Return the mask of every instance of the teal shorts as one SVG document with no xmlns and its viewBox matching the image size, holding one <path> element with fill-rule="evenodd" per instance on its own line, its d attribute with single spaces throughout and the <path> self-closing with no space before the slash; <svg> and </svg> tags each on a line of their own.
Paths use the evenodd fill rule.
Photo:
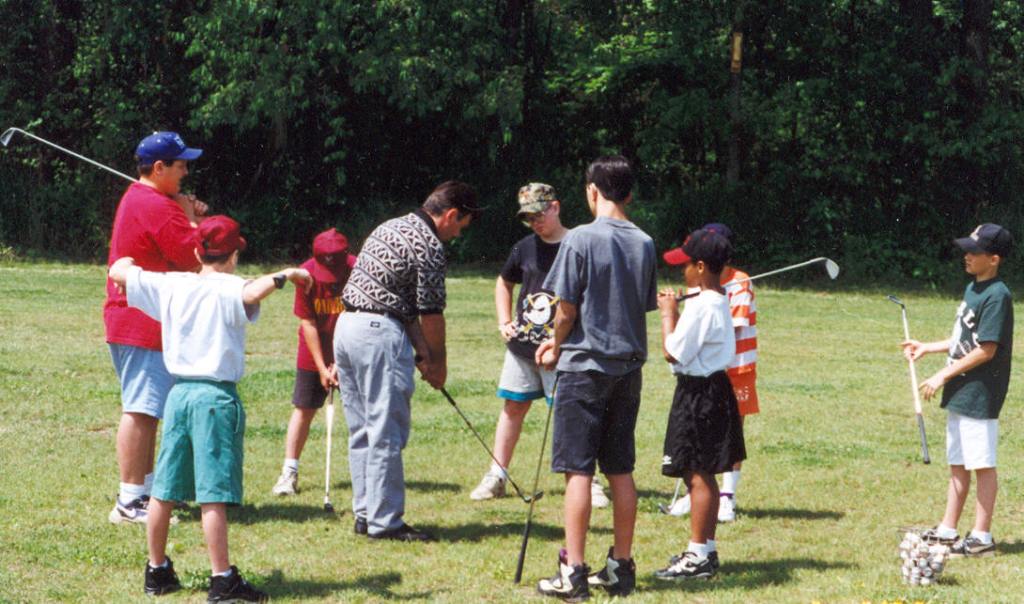
<svg viewBox="0 0 1024 604">
<path fill-rule="evenodd" d="M 215 503 L 240 504 L 242 500 L 243 440 L 245 428 L 245 413 L 234 383 L 184 379 L 180 378 L 169 393 L 165 406 L 162 439 L 154 477 L 152 496 L 163 501 L 195 501 L 200 504 Z"/>
</svg>

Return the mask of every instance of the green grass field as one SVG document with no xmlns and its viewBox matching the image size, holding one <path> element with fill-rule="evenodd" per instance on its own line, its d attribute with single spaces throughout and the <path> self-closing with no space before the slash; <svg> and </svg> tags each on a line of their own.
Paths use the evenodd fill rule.
<svg viewBox="0 0 1024 604">
<path fill-rule="evenodd" d="M 912 589 L 901 584 L 898 568 L 898 527 L 936 523 L 945 499 L 944 413 L 932 402 L 926 411 L 933 465 L 922 465 L 905 364 L 897 347 L 903 333 L 898 308 L 885 300 L 885 293 L 901 294 L 910 307 L 912 335 L 924 340 L 947 337 L 958 300 L 886 291 L 844 292 L 758 289 L 761 414 L 746 422 L 747 459 L 740 491 L 738 521 L 720 528 L 721 575 L 711 581 L 680 585 L 657 582 L 650 575 L 687 544 L 689 522 L 657 514 L 657 503 L 669 501 L 675 483 L 659 474 L 664 425 L 674 382 L 665 363 L 655 354 L 645 369 L 644 399 L 637 431 L 640 508 L 634 553 L 640 578 L 635 602 L 748 602 L 1015 601 L 1024 585 L 1021 463 L 1024 451 L 1020 379 L 1015 377 L 1001 420 L 999 498 L 994 529 L 1000 552 L 994 559 L 951 561 L 939 585 Z M 553 573 L 561 536 L 561 477 L 544 471 L 541 484 L 548 494 L 538 505 L 522 587 L 511 584 L 527 506 L 513 497 L 490 503 L 471 502 L 467 496 L 489 464 L 486 455 L 444 399 L 420 381 L 413 403 L 413 434 L 405 454 L 409 521 L 439 534 L 439 544 L 411 545 L 369 542 L 352 534 L 343 415 L 336 426 L 332 497 L 340 513 L 332 517 L 322 511 L 325 427 L 318 418 L 304 456 L 298 497 L 278 500 L 269 493 L 280 467 L 293 378 L 297 322 L 291 315 L 291 288 L 266 300 L 261 319 L 249 332 L 247 374 L 240 387 L 248 412 L 245 471 L 246 505 L 230 512 L 232 560 L 276 601 L 352 602 L 398 600 L 461 601 L 535 601 L 534 582 Z M 113 441 L 119 414 L 119 390 L 103 338 L 103 267 L 16 263 L 0 270 L 0 602 L 142 602 L 145 533 L 140 526 L 112 526 L 106 520 L 118 485 Z M 489 440 L 500 405 L 494 391 L 504 348 L 494 327 L 492 277 L 460 276 L 449 278 L 449 390 Z M 196 508 L 177 511 L 183 521 L 171 529 L 171 554 L 187 588 L 160 601 L 205 602 L 206 555 Z M 511 471 L 521 484 L 530 484 L 544 421 L 543 408 L 530 415 Z M 595 509 L 588 547 L 589 563 L 600 566 L 611 539 L 611 511 Z M 943 361 L 934 355 L 919 363 L 922 380 Z M 651 350 L 659 351 L 656 313 L 649 317 Z M 970 530 L 974 508 L 971 502 L 959 529 Z"/>
</svg>

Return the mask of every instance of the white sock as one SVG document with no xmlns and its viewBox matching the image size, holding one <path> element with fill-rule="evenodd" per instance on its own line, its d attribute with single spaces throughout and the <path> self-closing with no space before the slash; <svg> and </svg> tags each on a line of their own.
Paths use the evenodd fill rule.
<svg viewBox="0 0 1024 604">
<path fill-rule="evenodd" d="M 159 568 L 165 568 L 169 565 L 169 560 L 165 555 L 165 559 L 163 563 L 159 565 L 155 565 L 150 564 L 150 568 L 158 569 Z"/>
<path fill-rule="evenodd" d="M 979 540 L 984 544 L 988 544 L 992 543 L 992 536 L 990 532 L 984 532 L 972 530 L 969 535 Z"/>
<path fill-rule="evenodd" d="M 118 497 L 122 504 L 126 504 L 134 500 L 147 494 L 145 485 L 139 485 L 122 482 L 120 484 L 119 496 Z"/>
<path fill-rule="evenodd" d="M 708 539 L 706 543 L 709 552 L 716 552 L 717 548 L 716 541 L 711 539 Z"/>
<path fill-rule="evenodd" d="M 228 577 L 232 575 L 232 570 L 229 566 L 229 569 L 223 572 L 219 573 L 211 572 L 211 576 L 215 576 Z"/>
<path fill-rule="evenodd" d="M 701 558 L 706 558 L 711 550 L 708 543 L 700 544 L 690 541 L 688 545 L 687 550 L 696 554 Z"/>
<path fill-rule="evenodd" d="M 298 473 L 299 465 L 299 459 L 285 458 L 283 465 L 283 470 L 289 470 L 294 473 Z"/>
<path fill-rule="evenodd" d="M 940 523 L 937 527 L 936 532 L 939 538 L 948 539 L 954 538 L 958 536 L 956 529 L 948 527 Z"/>
<path fill-rule="evenodd" d="M 503 480 L 507 480 L 508 476 L 507 471 L 499 465 L 493 462 L 492 463 L 489 472 L 492 475 L 500 477 Z"/>
<path fill-rule="evenodd" d="M 723 477 L 722 486 L 720 490 L 722 494 L 734 495 L 737 491 L 740 480 L 740 470 L 736 470 L 723 473 Z"/>
<path fill-rule="evenodd" d="M 146 474 L 144 478 L 144 485 L 146 495 L 150 495 L 152 490 L 152 486 L 154 478 L 154 472 L 149 472 L 151 473 Z"/>
</svg>

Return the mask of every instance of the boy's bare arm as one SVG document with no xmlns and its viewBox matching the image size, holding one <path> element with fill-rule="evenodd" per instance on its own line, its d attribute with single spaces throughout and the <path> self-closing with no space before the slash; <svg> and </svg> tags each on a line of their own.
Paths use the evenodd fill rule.
<svg viewBox="0 0 1024 604">
<path fill-rule="evenodd" d="M 247 305 L 255 305 L 268 296 L 277 288 L 275 278 L 283 278 L 294 283 L 297 287 L 301 285 L 307 293 L 314 283 L 311 276 L 305 269 L 297 268 L 287 268 L 283 270 L 262 276 L 246 283 L 243 289 L 243 303 Z"/>
<path fill-rule="evenodd" d="M 498 324 L 498 329 L 505 340 L 508 341 L 515 335 L 515 326 L 512 309 L 513 299 L 514 283 L 511 283 L 499 276 L 496 281 L 495 290 L 495 301 Z"/>
<path fill-rule="evenodd" d="M 540 344 L 535 354 L 535 362 L 540 366 L 549 370 L 553 370 L 559 358 L 561 346 L 572 330 L 578 315 L 578 306 L 570 303 L 563 299 L 558 301 L 554 322 L 553 336 Z"/>
<path fill-rule="evenodd" d="M 665 346 L 665 342 L 669 335 L 673 333 L 679 318 L 678 305 L 677 299 L 678 293 L 671 288 L 663 288 L 658 294 L 658 305 L 661 317 L 662 347 L 665 360 L 670 363 L 676 362 L 676 359 L 670 354 Z"/>
<path fill-rule="evenodd" d="M 971 370 L 991 360 L 995 356 L 998 346 L 997 342 L 982 342 L 980 345 L 961 358 L 937 372 L 919 386 L 923 397 L 928 400 L 952 378 Z"/>
<path fill-rule="evenodd" d="M 112 264 L 108 271 L 108 276 L 116 285 L 120 293 L 124 293 L 124 289 L 127 279 L 128 269 L 135 266 L 134 258 L 126 256 L 119 259 Z"/>
<path fill-rule="evenodd" d="M 337 384 L 337 379 L 330 367 L 326 366 L 321 345 L 319 333 L 315 323 L 309 319 L 300 319 L 300 330 L 304 342 L 317 368 L 320 378 L 321 384 L 326 391 L 329 387 Z"/>
</svg>

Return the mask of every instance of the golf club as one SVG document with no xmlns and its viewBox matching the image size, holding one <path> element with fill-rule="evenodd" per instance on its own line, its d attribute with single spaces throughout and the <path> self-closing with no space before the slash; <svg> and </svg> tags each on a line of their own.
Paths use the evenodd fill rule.
<svg viewBox="0 0 1024 604">
<path fill-rule="evenodd" d="M 839 265 L 829 258 L 823 257 L 819 257 L 807 261 L 784 267 L 734 281 L 737 282 L 750 281 L 815 264 L 824 263 L 826 272 L 830 279 L 836 279 L 840 271 Z M 681 301 L 696 294 L 688 294 L 681 296 L 677 296 L 677 301 Z"/>
<path fill-rule="evenodd" d="M 521 546 L 514 578 L 514 583 L 519 584 L 521 580 L 530 532 L 532 527 L 532 516 L 535 502 L 537 498 L 533 498 L 530 504 L 525 525 Z M 558 379 L 556 374 L 555 382 L 552 387 L 552 400 L 549 406 L 543 436 L 542 443 L 535 472 L 533 487 L 534 492 L 537 492 L 541 467 L 543 463 L 544 455 L 549 427 L 554 406 L 554 395 Z"/>
<path fill-rule="evenodd" d="M 99 163 L 91 159 L 44 139 L 24 130 L 12 127 L 6 130 L 0 137 L 0 144 L 6 147 L 15 133 L 20 133 L 28 137 L 36 140 L 74 157 L 89 163 L 132 182 L 138 182 L 137 179 Z"/>
<path fill-rule="evenodd" d="M 485 449 L 496 465 L 502 466 L 479 433 L 473 426 L 467 416 L 464 414 L 455 401 L 445 388 L 440 388 L 441 392 L 463 420 L 477 439 Z M 518 496 L 526 503 L 530 503 L 541 498 L 544 492 L 535 492 L 530 496 L 525 495 L 514 481 L 506 468 L 505 475 L 508 482 L 513 488 Z"/>
<path fill-rule="evenodd" d="M 925 428 L 923 417 L 915 365 L 914 360 L 908 359 L 914 404 L 919 429 L 923 461 L 924 464 L 930 464 L 930 458 L 928 450 Z M 902 318 L 905 340 L 909 341 L 910 338 L 906 306 L 900 299 L 892 295 L 888 295 L 888 300 L 900 306 Z"/>
<path fill-rule="evenodd" d="M 662 504 L 658 504 L 659 511 L 663 514 L 670 515 L 672 507 L 673 507 L 678 499 L 681 487 L 683 483 L 682 478 L 678 478 L 676 484 L 674 494 L 669 504 L 668 505 Z"/>
<path fill-rule="evenodd" d="M 330 386 L 330 391 L 329 400 L 325 410 L 326 428 L 327 433 L 326 446 L 325 469 L 325 491 L 323 508 L 325 512 L 333 513 L 335 511 L 330 499 L 330 491 L 331 475 L 330 468 L 331 462 L 332 436 L 334 420 L 334 386 Z"/>
</svg>

